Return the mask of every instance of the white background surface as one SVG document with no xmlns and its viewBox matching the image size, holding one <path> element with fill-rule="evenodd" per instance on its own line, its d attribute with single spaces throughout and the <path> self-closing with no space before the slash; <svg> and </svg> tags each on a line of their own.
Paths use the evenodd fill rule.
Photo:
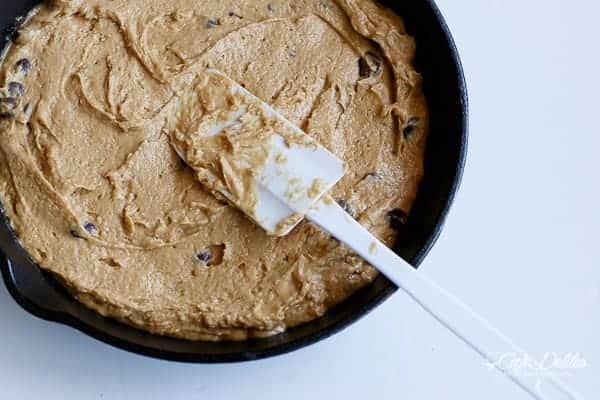
<svg viewBox="0 0 600 400">
<path fill-rule="evenodd" d="M 589 367 L 572 371 L 567 380 L 590 400 L 600 399 L 600 264 L 598 255 L 600 143 L 599 121 L 600 71 L 598 14 L 600 7 L 596 1 L 520 0 L 438 0 L 461 51 L 470 91 L 471 113 L 471 138 L 470 155 L 463 185 L 442 237 L 424 264 L 422 271 L 475 307 L 534 355 L 547 351 L 581 353 Z M 292 354 L 249 364 L 207 366 L 175 364 L 143 358 L 108 347 L 73 330 L 33 318 L 16 306 L 2 285 L 0 289 L 0 399 L 221 399 L 329 399 L 466 399 L 517 400 L 529 398 L 498 373 L 486 369 L 478 359 L 400 293 L 364 319 L 333 338 Z"/>
</svg>

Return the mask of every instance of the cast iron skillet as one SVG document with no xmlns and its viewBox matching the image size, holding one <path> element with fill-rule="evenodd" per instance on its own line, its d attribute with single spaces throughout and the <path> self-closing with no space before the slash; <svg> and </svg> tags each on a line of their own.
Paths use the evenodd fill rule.
<svg viewBox="0 0 600 400">
<path fill-rule="evenodd" d="M 24 309 L 41 318 L 69 325 L 89 335 L 114 346 L 143 355 L 175 361 L 212 363 L 255 360 L 292 351 L 317 342 L 339 331 L 365 315 L 398 289 L 382 276 L 321 318 L 271 338 L 236 342 L 192 342 L 153 335 L 100 316 L 77 302 L 48 274 L 41 271 L 29 258 L 15 239 L 3 213 L 0 222 L 0 247 L 6 256 L 0 258 L 0 268 L 9 292 Z M 426 157 L 426 174 L 415 205 L 408 222 L 401 227 L 401 237 L 395 247 L 397 253 L 416 267 L 421 263 L 439 235 L 460 181 L 467 151 L 467 93 L 460 61 L 450 33 L 438 9 L 432 0 L 382 1 L 404 18 L 409 33 L 417 39 L 417 68 L 424 76 L 424 88 L 431 114 L 431 128 Z M 24 15 L 40 0 L 3 0 L 0 9 L 0 28 L 10 33 L 17 17 Z M 2 35 L 0 48 L 4 48 L 7 38 Z"/>
</svg>

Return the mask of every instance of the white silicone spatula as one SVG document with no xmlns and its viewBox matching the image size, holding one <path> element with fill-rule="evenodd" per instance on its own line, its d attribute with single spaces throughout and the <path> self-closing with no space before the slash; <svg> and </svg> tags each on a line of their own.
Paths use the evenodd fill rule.
<svg viewBox="0 0 600 400">
<path fill-rule="evenodd" d="M 227 121 L 222 121 L 197 134 L 209 136 L 221 135 L 229 127 L 244 124 L 242 116 L 254 109 L 264 118 L 271 118 L 279 122 L 281 132 L 277 132 L 265 143 L 270 155 L 258 170 L 253 171 L 257 203 L 252 209 L 241 207 L 246 214 L 272 235 L 285 235 L 305 217 L 345 244 L 382 273 L 407 294 L 426 311 L 482 357 L 497 368 L 536 399 L 581 399 L 579 395 L 556 376 L 535 376 L 516 373 L 497 364 L 499 355 L 509 353 L 525 354 L 512 341 L 462 302 L 413 268 L 389 249 L 357 222 L 326 194 L 342 177 L 344 172 L 343 162 L 313 140 L 277 112 L 233 81 L 214 70 L 209 70 L 204 73 L 220 78 L 215 80 L 228 93 L 235 94 L 241 101 L 238 108 Z M 210 189 L 218 192 L 237 205 L 244 204 L 229 191 L 220 186 L 213 185 Z M 179 140 L 172 140 L 173 147 L 186 161 L 186 150 L 181 147 Z M 288 139 L 292 133 L 305 139 L 290 144 Z M 211 179 L 203 183 L 210 185 Z"/>
</svg>

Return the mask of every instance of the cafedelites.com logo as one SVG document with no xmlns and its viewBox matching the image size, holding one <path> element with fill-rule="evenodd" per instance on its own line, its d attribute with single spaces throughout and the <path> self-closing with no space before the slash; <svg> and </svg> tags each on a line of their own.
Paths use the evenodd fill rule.
<svg viewBox="0 0 600 400">
<path fill-rule="evenodd" d="M 585 369 L 588 365 L 587 361 L 578 353 L 571 353 L 561 354 L 554 352 L 548 352 L 535 356 L 527 353 L 509 352 L 507 353 L 499 354 L 495 362 L 486 362 L 483 364 L 492 369 L 497 369 L 510 372 L 519 376 L 569 376 L 575 370 Z"/>
</svg>

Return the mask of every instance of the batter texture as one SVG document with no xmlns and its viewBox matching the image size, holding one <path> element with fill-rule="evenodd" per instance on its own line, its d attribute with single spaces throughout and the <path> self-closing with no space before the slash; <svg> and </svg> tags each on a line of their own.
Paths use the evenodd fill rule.
<svg viewBox="0 0 600 400">
<path fill-rule="evenodd" d="M 331 195 L 381 240 L 391 245 L 397 235 L 390 225 L 391 210 L 410 211 L 422 176 L 428 118 L 419 76 L 411 65 L 416 44 L 405 32 L 401 19 L 369 0 L 282 0 L 278 1 L 192 0 L 55 0 L 43 5 L 21 30 L 3 59 L 0 81 L 0 194 L 4 208 L 22 245 L 41 267 L 53 273 L 78 300 L 102 314 L 154 333 L 195 340 L 235 340 L 269 336 L 318 317 L 375 278 L 377 272 L 328 235 L 306 221 L 285 238 L 270 237 L 237 210 L 202 187 L 192 169 L 183 164 L 170 144 L 170 121 L 182 98 L 187 98 L 199 76 L 207 67 L 220 70 L 269 104 L 346 162 L 348 173 Z M 193 125 L 194 113 L 187 113 L 188 122 Z"/>
</svg>

